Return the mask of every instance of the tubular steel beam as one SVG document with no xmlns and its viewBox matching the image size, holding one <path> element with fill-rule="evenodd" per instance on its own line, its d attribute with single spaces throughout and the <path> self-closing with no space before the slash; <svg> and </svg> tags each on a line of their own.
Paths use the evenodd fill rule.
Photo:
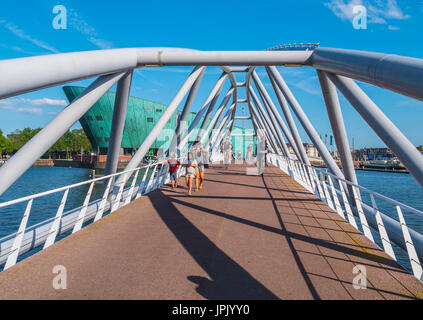
<svg viewBox="0 0 423 320">
<path fill-rule="evenodd" d="M 139 64 L 144 65 L 183 66 L 201 65 L 216 66 L 252 66 L 273 65 L 296 64 L 307 64 L 312 52 L 303 50 L 293 51 L 203 51 L 183 49 L 177 50 L 173 48 L 143 48 L 139 49 Z"/>
<path fill-rule="evenodd" d="M 179 151 L 176 149 L 180 142 L 181 136 L 185 129 L 187 123 L 187 119 L 190 113 L 191 107 L 195 99 L 197 93 L 205 71 L 205 68 L 204 68 L 195 82 L 193 86 L 190 90 L 187 98 L 182 112 L 178 120 L 177 125 L 175 130 L 175 134 L 172 139 L 170 146 L 170 151 Z"/>
<path fill-rule="evenodd" d="M 328 73 L 328 76 L 351 104 L 375 132 L 394 153 L 400 160 L 414 177 L 421 186 L 423 186 L 423 155 L 417 149 L 392 122 L 363 91 L 353 80 L 340 76 Z"/>
<path fill-rule="evenodd" d="M 268 142 L 272 145 L 274 150 L 279 154 L 280 154 L 281 146 L 277 143 L 267 122 L 263 117 L 256 105 L 257 105 L 258 100 L 253 90 L 249 90 L 251 95 L 252 97 L 253 95 L 253 100 L 250 100 L 251 106 L 252 115 L 255 117 L 260 125 L 262 130 L 266 133 Z"/>
<path fill-rule="evenodd" d="M 306 115 L 280 74 L 276 69 L 269 68 L 270 73 L 272 74 L 273 78 L 280 89 L 289 103 L 301 124 L 316 148 L 325 162 L 328 168 L 333 174 L 342 178 L 344 177 L 343 173 L 339 168 L 327 149 L 319 137 L 318 133 L 316 131 Z"/>
<path fill-rule="evenodd" d="M 267 121 L 269 125 L 269 129 L 273 131 L 273 134 L 276 140 L 279 142 L 282 149 L 284 153 L 287 157 L 290 157 L 290 154 L 284 138 L 277 124 L 273 114 L 270 110 L 270 108 L 260 89 L 257 88 L 264 107 L 263 107 L 259 104 L 258 110 L 261 115 L 266 118 L 266 122 Z"/>
<path fill-rule="evenodd" d="M 200 140 L 203 135 L 205 129 L 212 113 L 214 109 L 216 103 L 219 97 L 222 90 L 227 77 L 227 73 L 223 72 L 219 80 L 218 81 L 219 84 L 218 89 L 215 94 L 209 105 L 199 130 L 198 131 L 196 140 Z M 225 80 L 221 81 L 222 77 Z"/>
<path fill-rule="evenodd" d="M 314 68 L 328 72 L 345 76 L 369 83 L 421 100 L 423 100 L 423 83 L 421 80 L 423 77 L 423 59 L 414 58 L 395 55 L 353 50 L 338 49 L 319 47 L 314 50 L 310 60 L 311 64 Z"/>
<path fill-rule="evenodd" d="M 269 70 L 269 68 L 277 68 L 273 66 L 265 67 L 270 81 L 275 92 L 289 128 L 301 157 L 302 162 L 310 166 L 310 162 L 301 139 L 297 128 L 294 120 L 291 113 L 287 102 L 283 94 L 279 88 L 276 84 L 272 75 Z"/>
<path fill-rule="evenodd" d="M 146 153 L 149 149 L 160 133 L 188 91 L 193 85 L 196 80 L 200 75 L 202 71 L 205 67 L 196 67 L 191 73 L 180 89 L 170 103 L 162 115 L 148 135 L 144 140 L 142 144 L 124 170 L 129 170 L 134 169 L 138 166 L 143 159 Z M 126 181 L 127 177 L 127 173 L 119 177 L 115 184 L 117 186 Z"/>
<path fill-rule="evenodd" d="M 252 74 L 254 82 L 258 85 L 258 88 L 261 93 L 262 97 L 266 100 L 267 104 L 267 111 L 271 118 L 274 123 L 275 128 L 278 128 L 277 124 L 278 124 L 288 141 L 291 145 L 294 152 L 299 160 L 303 159 L 302 158 L 300 153 L 293 138 L 285 124 L 268 93 L 261 81 L 256 72 L 254 71 Z M 280 130 L 277 131 L 280 132 Z"/>
<path fill-rule="evenodd" d="M 257 113 L 261 118 L 265 126 L 265 128 L 268 132 L 268 133 L 275 143 L 274 142 L 275 146 L 279 146 L 286 155 L 288 158 L 289 156 L 289 151 L 282 136 L 281 135 L 277 136 L 277 130 L 273 125 L 269 117 L 265 112 L 256 94 L 250 84 L 249 91 L 249 92 L 253 99 L 252 101 L 256 108 Z M 264 98 L 263 101 L 265 103 Z"/>
<path fill-rule="evenodd" d="M 102 50 L 56 54 L 5 60 L 0 60 L 0 69 L 2 73 L 0 80 L 0 99 L 9 97 L 24 93 L 70 82 L 95 77 L 145 66 L 187 66 L 262 65 L 307 64 L 312 52 L 299 50 L 286 52 L 278 51 L 201 51 L 188 49 L 156 47 L 158 48 L 134 48 Z"/>
<path fill-rule="evenodd" d="M 208 96 L 200 109 L 197 113 L 189 128 L 187 133 L 185 135 L 181 140 L 180 144 L 178 145 L 178 149 L 180 150 L 184 149 L 185 145 L 187 144 L 192 133 L 193 132 L 203 116 L 203 115 L 208 109 L 208 108 L 213 101 L 215 97 L 221 86 L 225 81 L 228 76 L 228 73 L 222 73 L 221 77 L 219 78 L 210 92 Z"/>
<path fill-rule="evenodd" d="M 198 140 L 202 143 L 203 143 L 205 139 L 209 136 L 210 130 L 216 125 L 217 121 L 217 120 L 223 112 L 227 105 L 234 91 L 234 88 L 230 88 L 224 98 L 219 107 L 216 111 L 210 123 L 207 127 L 207 128 Z"/>
<path fill-rule="evenodd" d="M 317 72 L 327 110 L 332 129 L 335 139 L 336 146 L 340 156 L 344 175 L 346 179 L 355 184 L 358 184 L 356 176 L 345 126 L 335 85 L 329 80 L 324 72 L 317 70 Z M 352 188 L 349 192 L 352 197 Z"/>
<path fill-rule="evenodd" d="M 129 71 L 118 81 L 114 107 L 113 115 L 110 138 L 108 149 L 107 158 L 104 175 L 108 175 L 116 173 L 118 165 L 119 158 L 122 140 L 125 124 L 127 108 L 129 98 L 132 79 L 133 72 Z M 107 182 L 105 179 L 105 183 Z"/>
<path fill-rule="evenodd" d="M 85 89 L 83 93 L 68 106 L 61 111 L 55 118 L 29 141 L 13 156 L 0 168 L 0 196 L 56 142 L 56 141 L 98 101 L 118 80 L 122 78 L 125 72 L 118 73 L 100 77 L 93 82 L 90 86 Z"/>
</svg>

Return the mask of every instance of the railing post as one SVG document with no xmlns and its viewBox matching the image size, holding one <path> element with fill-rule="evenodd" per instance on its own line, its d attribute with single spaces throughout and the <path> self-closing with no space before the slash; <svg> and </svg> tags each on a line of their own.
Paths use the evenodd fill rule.
<svg viewBox="0 0 423 320">
<path fill-rule="evenodd" d="M 16 264 L 17 259 L 19 255 L 19 253 L 26 228 L 33 201 L 33 199 L 32 199 L 28 201 L 24 215 L 22 219 L 16 236 L 8 256 L 4 269 L 5 270 Z"/>
<path fill-rule="evenodd" d="M 137 192 L 136 199 L 137 199 L 142 196 L 143 192 L 144 191 L 148 188 L 147 187 L 145 184 L 146 179 L 148 172 L 150 168 L 150 166 L 148 166 L 145 171 L 141 182 L 140 183 L 139 188 Z"/>
<path fill-rule="evenodd" d="M 63 196 L 57 212 L 53 223 L 49 232 L 49 236 L 48 236 L 44 245 L 43 249 L 45 249 L 53 244 L 56 238 L 59 229 L 62 216 L 63 212 L 66 202 L 69 191 L 69 189 L 66 189 Z"/>
<path fill-rule="evenodd" d="M 112 182 L 112 177 L 110 177 L 104 192 L 103 195 L 103 196 L 96 214 L 94 221 L 95 222 L 102 218 L 104 210 L 107 200 L 111 186 Z M 112 204 L 113 203 L 109 204 L 112 205 Z"/>
<path fill-rule="evenodd" d="M 421 264 L 416 252 L 414 245 L 404 218 L 400 207 L 396 206 L 397 211 L 404 239 L 406 246 L 407 251 L 414 276 L 421 281 L 423 281 L 422 276 L 423 273 Z"/>
<path fill-rule="evenodd" d="M 395 260 L 397 260 L 390 241 L 389 237 L 387 233 L 380 213 L 377 206 L 376 202 L 372 193 L 370 193 L 370 196 L 372 204 L 375 214 L 380 237 L 384 248 L 384 251 L 388 254 Z"/>
<path fill-rule="evenodd" d="M 140 169 L 138 169 L 137 171 L 136 169 L 135 175 L 131 184 L 130 191 L 129 189 L 128 194 L 126 198 L 125 199 L 124 205 L 125 205 L 129 204 L 132 198 L 136 182 L 137 179 L 139 174 Z"/>
<path fill-rule="evenodd" d="M 89 189 L 86 196 L 82 207 L 80 212 L 79 213 L 78 218 L 74 226 L 72 233 L 74 233 L 80 230 L 83 224 L 87 209 L 91 196 L 93 188 L 94 188 L 95 182 L 92 182 L 90 185 Z"/>
</svg>

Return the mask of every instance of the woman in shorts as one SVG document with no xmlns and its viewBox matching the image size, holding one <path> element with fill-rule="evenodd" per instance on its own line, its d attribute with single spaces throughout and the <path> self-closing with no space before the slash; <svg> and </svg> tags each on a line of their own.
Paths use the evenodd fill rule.
<svg viewBox="0 0 423 320">
<path fill-rule="evenodd" d="M 193 182 L 194 179 L 196 174 L 196 167 L 198 166 L 197 162 L 193 157 L 191 153 L 188 153 L 187 159 L 186 163 L 181 166 L 186 167 L 186 173 L 185 178 L 186 176 L 186 182 L 188 189 L 188 195 L 191 195 Z"/>
</svg>

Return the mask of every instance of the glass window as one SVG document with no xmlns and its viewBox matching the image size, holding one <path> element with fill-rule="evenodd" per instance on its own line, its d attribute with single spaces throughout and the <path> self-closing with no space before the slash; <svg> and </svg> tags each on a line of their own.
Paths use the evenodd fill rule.
<svg viewBox="0 0 423 320">
<path fill-rule="evenodd" d="M 147 118 L 147 122 L 153 122 L 153 118 L 149 117 Z"/>
<path fill-rule="evenodd" d="M 102 116 L 95 116 L 96 120 L 100 121 L 103 120 Z"/>
</svg>

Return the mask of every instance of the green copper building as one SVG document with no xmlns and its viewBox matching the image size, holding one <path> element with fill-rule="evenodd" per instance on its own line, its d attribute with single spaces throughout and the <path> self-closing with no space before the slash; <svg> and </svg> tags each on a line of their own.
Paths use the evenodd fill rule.
<svg viewBox="0 0 423 320">
<path fill-rule="evenodd" d="M 131 96 L 129 99 L 121 147 L 124 154 L 133 154 L 142 143 L 166 109 L 166 105 Z M 80 123 L 90 142 L 94 150 L 100 150 L 100 154 L 107 154 L 107 150 L 109 142 L 112 122 L 115 97 L 115 92 L 107 92 L 104 96 L 100 98 L 88 112 L 80 119 Z M 151 147 L 147 155 L 151 156 L 155 154 L 159 148 L 166 150 L 169 148 L 173 134 L 180 111 L 178 109 L 169 120 L 160 134 Z M 244 156 L 250 142 L 255 146 L 255 138 L 250 141 L 246 141 L 251 137 L 233 136 L 233 142 L 234 150 L 241 150 Z M 68 100 L 71 102 L 79 96 L 85 89 L 84 87 L 72 86 L 65 86 L 63 89 Z M 200 121 L 190 138 L 191 143 L 196 138 L 201 122 Z M 197 114 L 191 112 L 188 118 L 188 127 L 192 122 Z M 240 134 L 242 129 L 234 126 L 233 133 Z M 253 129 L 245 129 L 246 133 L 253 133 Z"/>
</svg>

